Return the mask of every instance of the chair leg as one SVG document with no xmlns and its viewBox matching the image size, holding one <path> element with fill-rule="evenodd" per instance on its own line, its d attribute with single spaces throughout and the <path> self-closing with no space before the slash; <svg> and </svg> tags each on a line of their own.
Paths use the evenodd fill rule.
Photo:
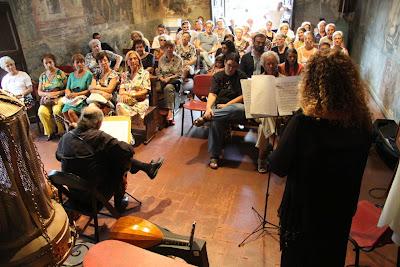
<svg viewBox="0 0 400 267">
<path fill-rule="evenodd" d="M 125 192 L 125 194 L 126 194 L 136 201 L 141 207 L 142 203 L 142 202 L 130 194 L 131 193 Z"/>
<path fill-rule="evenodd" d="M 98 243 L 99 241 L 99 233 L 98 218 L 96 213 L 93 218 L 94 222 L 95 238 L 95 242 Z"/>
<path fill-rule="evenodd" d="M 360 253 L 360 249 L 357 247 L 354 248 L 355 254 L 355 262 L 354 266 L 357 267 L 359 267 L 359 261 Z"/>
<path fill-rule="evenodd" d="M 192 125 L 194 122 L 193 115 L 193 111 L 191 109 L 191 115 Z"/>
<path fill-rule="evenodd" d="M 181 118 L 182 116 L 181 130 L 181 136 L 183 136 L 184 121 L 184 112 L 185 108 L 182 108 L 182 114 Z"/>
</svg>

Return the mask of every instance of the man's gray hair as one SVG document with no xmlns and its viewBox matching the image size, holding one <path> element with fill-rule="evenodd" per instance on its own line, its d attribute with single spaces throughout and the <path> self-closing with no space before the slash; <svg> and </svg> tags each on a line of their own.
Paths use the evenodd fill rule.
<svg viewBox="0 0 400 267">
<path fill-rule="evenodd" d="M 103 121 L 104 117 L 102 110 L 95 105 L 97 104 L 91 103 L 90 105 L 83 109 L 80 118 L 78 122 L 78 128 L 86 130 L 91 129 L 97 129 L 100 123 Z"/>
<path fill-rule="evenodd" d="M 263 53 L 260 58 L 260 62 L 261 66 L 263 66 L 266 59 L 266 58 L 271 57 L 275 58 L 276 59 L 276 63 L 279 64 L 280 62 L 280 61 L 279 57 L 277 53 L 273 51 L 267 51 Z"/>
<path fill-rule="evenodd" d="M 96 39 L 92 39 L 88 44 L 90 49 L 92 49 L 92 46 L 96 44 L 101 45 L 101 44 L 100 40 Z"/>
<path fill-rule="evenodd" d="M 11 57 L 7 56 L 4 56 L 0 58 L 0 67 L 4 70 L 6 70 L 6 65 L 7 63 L 11 63 L 15 64 L 15 62 Z"/>
</svg>

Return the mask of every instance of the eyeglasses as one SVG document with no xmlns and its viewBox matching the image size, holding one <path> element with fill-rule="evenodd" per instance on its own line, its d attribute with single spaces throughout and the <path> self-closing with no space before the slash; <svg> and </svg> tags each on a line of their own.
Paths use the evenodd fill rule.
<svg viewBox="0 0 400 267">
<path fill-rule="evenodd" d="M 167 40 L 161 39 L 158 40 L 161 41 L 165 41 Z"/>
</svg>

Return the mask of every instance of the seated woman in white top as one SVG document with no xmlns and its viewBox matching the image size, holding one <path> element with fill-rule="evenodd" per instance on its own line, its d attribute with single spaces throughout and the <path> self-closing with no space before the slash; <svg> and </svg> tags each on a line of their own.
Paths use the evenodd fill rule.
<svg viewBox="0 0 400 267">
<path fill-rule="evenodd" d="M 24 102 L 24 103 L 28 110 L 30 108 L 34 105 L 34 100 L 31 94 L 32 92 L 32 84 L 30 76 L 25 72 L 17 70 L 15 64 L 14 60 L 8 56 L 4 56 L 0 58 L 0 67 L 8 72 L 3 78 L 1 82 L 1 88 L 6 91 L 14 95 L 19 99 Z"/>
</svg>

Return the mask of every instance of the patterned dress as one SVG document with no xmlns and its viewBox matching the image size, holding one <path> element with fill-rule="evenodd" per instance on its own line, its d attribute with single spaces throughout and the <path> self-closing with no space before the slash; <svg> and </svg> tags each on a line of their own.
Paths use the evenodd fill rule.
<svg viewBox="0 0 400 267">
<path fill-rule="evenodd" d="M 129 72 L 124 72 L 121 76 L 121 81 L 120 88 L 125 90 L 128 94 L 132 95 L 135 93 L 144 89 L 150 90 L 150 77 L 149 72 L 141 68 L 139 70 L 131 80 Z M 149 106 L 149 101 L 147 97 L 144 101 L 137 101 L 133 100 L 131 104 L 127 104 L 120 102 L 117 103 L 117 110 L 122 108 L 123 113 L 127 113 L 132 117 L 138 114 L 144 120 L 145 113 Z"/>
<path fill-rule="evenodd" d="M 40 75 L 39 79 L 39 83 L 43 84 L 42 85 L 42 91 L 46 92 L 50 92 L 59 91 L 64 89 L 64 83 L 67 79 L 67 78 L 66 74 L 62 71 L 63 70 L 57 69 L 53 78 L 50 80 L 45 71 Z"/>
<path fill-rule="evenodd" d="M 101 74 L 101 70 L 99 65 L 98 65 L 97 61 L 92 52 L 89 53 L 85 55 L 85 63 L 86 67 L 90 69 L 94 76 L 99 75 Z M 109 61 L 115 61 L 118 55 L 112 52 L 107 50 L 103 50 L 103 52 L 107 53 L 108 58 L 109 56 Z"/>
</svg>

